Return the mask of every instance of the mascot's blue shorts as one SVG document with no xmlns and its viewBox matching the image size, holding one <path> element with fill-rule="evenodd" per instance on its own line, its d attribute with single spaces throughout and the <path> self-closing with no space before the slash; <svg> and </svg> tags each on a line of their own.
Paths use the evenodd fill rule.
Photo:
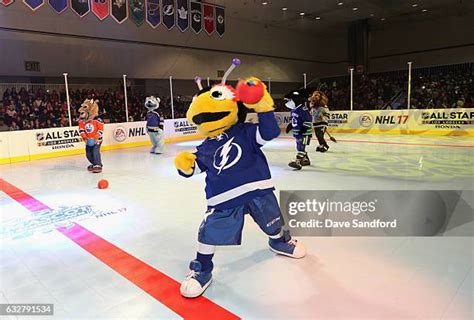
<svg viewBox="0 0 474 320">
<path fill-rule="evenodd" d="M 203 221 L 200 226 L 198 236 L 198 242 L 211 245 L 240 245 L 245 214 L 250 214 L 254 221 L 258 224 L 262 231 L 268 235 L 274 235 L 279 233 L 284 223 L 277 200 L 272 191 L 264 196 L 257 197 L 242 205 L 233 208 L 221 210 L 215 209 L 211 209 L 206 213 Z"/>
</svg>

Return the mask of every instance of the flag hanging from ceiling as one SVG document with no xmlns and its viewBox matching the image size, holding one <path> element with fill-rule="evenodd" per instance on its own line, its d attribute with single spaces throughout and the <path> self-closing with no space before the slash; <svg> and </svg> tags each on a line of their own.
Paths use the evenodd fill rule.
<svg viewBox="0 0 474 320">
<path fill-rule="evenodd" d="M 179 29 L 183 32 L 187 30 L 189 26 L 189 9 L 188 0 L 177 0 L 176 2 L 177 18 L 177 25 Z"/>
<path fill-rule="evenodd" d="M 23 0 L 23 1 L 27 7 L 28 6 L 31 10 L 35 11 L 41 7 L 44 3 L 44 0 Z"/>
<path fill-rule="evenodd" d="M 13 0 L 0 0 L 1 3 L 5 6 L 7 6 L 13 3 L 15 1 Z"/>
<path fill-rule="evenodd" d="M 112 17 L 116 22 L 120 24 L 124 22 L 128 17 L 128 4 L 127 0 L 111 0 L 111 11 L 110 13 Z"/>
<path fill-rule="evenodd" d="M 197 33 L 201 32 L 202 28 L 202 3 L 200 2 L 192 1 L 190 2 L 191 16 L 190 14 L 191 20 L 191 27 L 195 33 Z"/>
<path fill-rule="evenodd" d="M 145 18 L 145 0 L 129 0 L 129 11 L 130 11 L 129 15 L 131 20 L 138 26 L 140 25 L 144 22 Z"/>
<path fill-rule="evenodd" d="M 162 18 L 163 24 L 168 28 L 166 29 L 170 30 L 174 27 L 175 23 L 175 7 L 174 0 L 162 0 Z"/>
<path fill-rule="evenodd" d="M 204 22 L 204 28 L 209 35 L 210 35 L 214 32 L 215 28 L 215 21 L 214 6 L 210 4 L 205 3 L 203 4 Z"/>
<path fill-rule="evenodd" d="M 82 18 L 83 17 L 88 13 L 90 12 L 90 7 L 89 0 L 71 0 L 71 7 L 74 12 Z"/>
<path fill-rule="evenodd" d="M 110 11 L 109 4 L 109 0 L 91 0 L 91 10 L 96 16 L 99 20 L 103 20 L 109 15 Z"/>
<path fill-rule="evenodd" d="M 220 6 L 216 6 L 215 8 L 216 22 L 216 29 L 217 33 L 222 37 L 225 32 L 225 8 Z"/>
<path fill-rule="evenodd" d="M 65 10 L 67 9 L 68 5 L 68 1 L 66 0 L 48 0 L 48 2 L 52 9 L 58 13 L 59 14 L 60 14 Z"/>
<path fill-rule="evenodd" d="M 160 4 L 160 0 L 146 0 L 146 19 L 148 23 L 151 27 L 156 28 L 161 22 L 161 17 L 160 8 L 161 10 Z"/>
</svg>

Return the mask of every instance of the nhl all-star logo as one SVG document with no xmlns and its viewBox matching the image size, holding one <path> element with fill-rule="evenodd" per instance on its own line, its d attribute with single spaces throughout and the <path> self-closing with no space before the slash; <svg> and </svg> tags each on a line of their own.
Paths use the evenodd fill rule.
<svg viewBox="0 0 474 320">
<path fill-rule="evenodd" d="M 241 159 L 242 153 L 242 148 L 238 144 L 233 142 L 234 137 L 229 140 L 223 145 L 217 149 L 214 155 L 214 160 L 213 164 L 214 168 L 218 170 L 218 175 L 224 170 L 228 169 L 235 165 Z"/>
<path fill-rule="evenodd" d="M 174 5 L 172 4 L 170 4 L 163 7 L 163 14 L 167 16 L 170 16 L 174 14 Z"/>
<path fill-rule="evenodd" d="M 46 138 L 45 137 L 44 133 L 40 132 L 41 133 L 36 133 L 36 137 L 37 141 L 42 141 Z"/>
</svg>

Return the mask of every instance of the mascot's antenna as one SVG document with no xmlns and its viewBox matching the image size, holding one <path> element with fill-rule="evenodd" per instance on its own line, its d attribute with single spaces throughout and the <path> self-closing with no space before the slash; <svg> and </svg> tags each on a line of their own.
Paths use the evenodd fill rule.
<svg viewBox="0 0 474 320">
<path fill-rule="evenodd" d="M 234 58 L 231 65 L 227 70 L 224 75 L 222 79 L 221 84 L 225 84 L 227 78 L 230 74 L 237 66 L 241 64 L 241 63 L 240 59 L 236 58 Z"/>
<path fill-rule="evenodd" d="M 202 90 L 203 88 L 201 81 L 202 81 L 201 77 L 197 76 L 196 76 L 194 80 L 197 85 L 199 90 Z"/>
</svg>

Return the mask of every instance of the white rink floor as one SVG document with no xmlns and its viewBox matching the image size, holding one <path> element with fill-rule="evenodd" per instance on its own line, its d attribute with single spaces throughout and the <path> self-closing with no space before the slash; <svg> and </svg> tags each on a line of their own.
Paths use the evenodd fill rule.
<svg viewBox="0 0 474 320">
<path fill-rule="evenodd" d="M 267 239 L 249 218 L 245 226 L 242 246 L 222 248 L 216 252 L 214 282 L 204 294 L 207 298 L 244 319 L 473 319 L 473 291 L 474 237 L 432 237 L 426 238 L 390 237 L 338 237 L 302 238 L 308 249 L 308 257 L 298 261 L 276 256 L 267 249 Z M 166 155 L 150 155 L 147 147 L 103 152 L 104 172 L 98 175 L 86 172 L 86 158 L 81 155 L 0 166 L 0 177 L 55 209 L 74 208 L 83 215 L 72 220 L 179 282 L 186 274 L 189 260 L 194 258 L 196 233 L 205 208 L 203 176 L 186 179 L 179 177 L 172 164 L 176 152 L 192 148 L 197 141 L 167 145 Z M 32 217 L 32 213 L 0 191 L 2 223 L 0 258 L 0 303 L 55 303 L 55 317 L 31 317 L 35 319 L 107 319 L 117 318 L 181 319 L 178 315 L 57 231 L 52 223 L 38 230 L 24 222 Z M 382 189 L 413 189 L 474 190 L 474 146 L 472 138 L 452 137 L 428 137 L 338 134 L 339 144 L 331 143 L 330 153 L 322 154 L 311 151 L 312 167 L 294 173 L 286 164 L 294 155 L 292 139 L 284 137 L 265 146 L 277 189 Z M 111 188 L 99 191 L 95 185 L 100 178 L 108 179 Z"/>
</svg>

